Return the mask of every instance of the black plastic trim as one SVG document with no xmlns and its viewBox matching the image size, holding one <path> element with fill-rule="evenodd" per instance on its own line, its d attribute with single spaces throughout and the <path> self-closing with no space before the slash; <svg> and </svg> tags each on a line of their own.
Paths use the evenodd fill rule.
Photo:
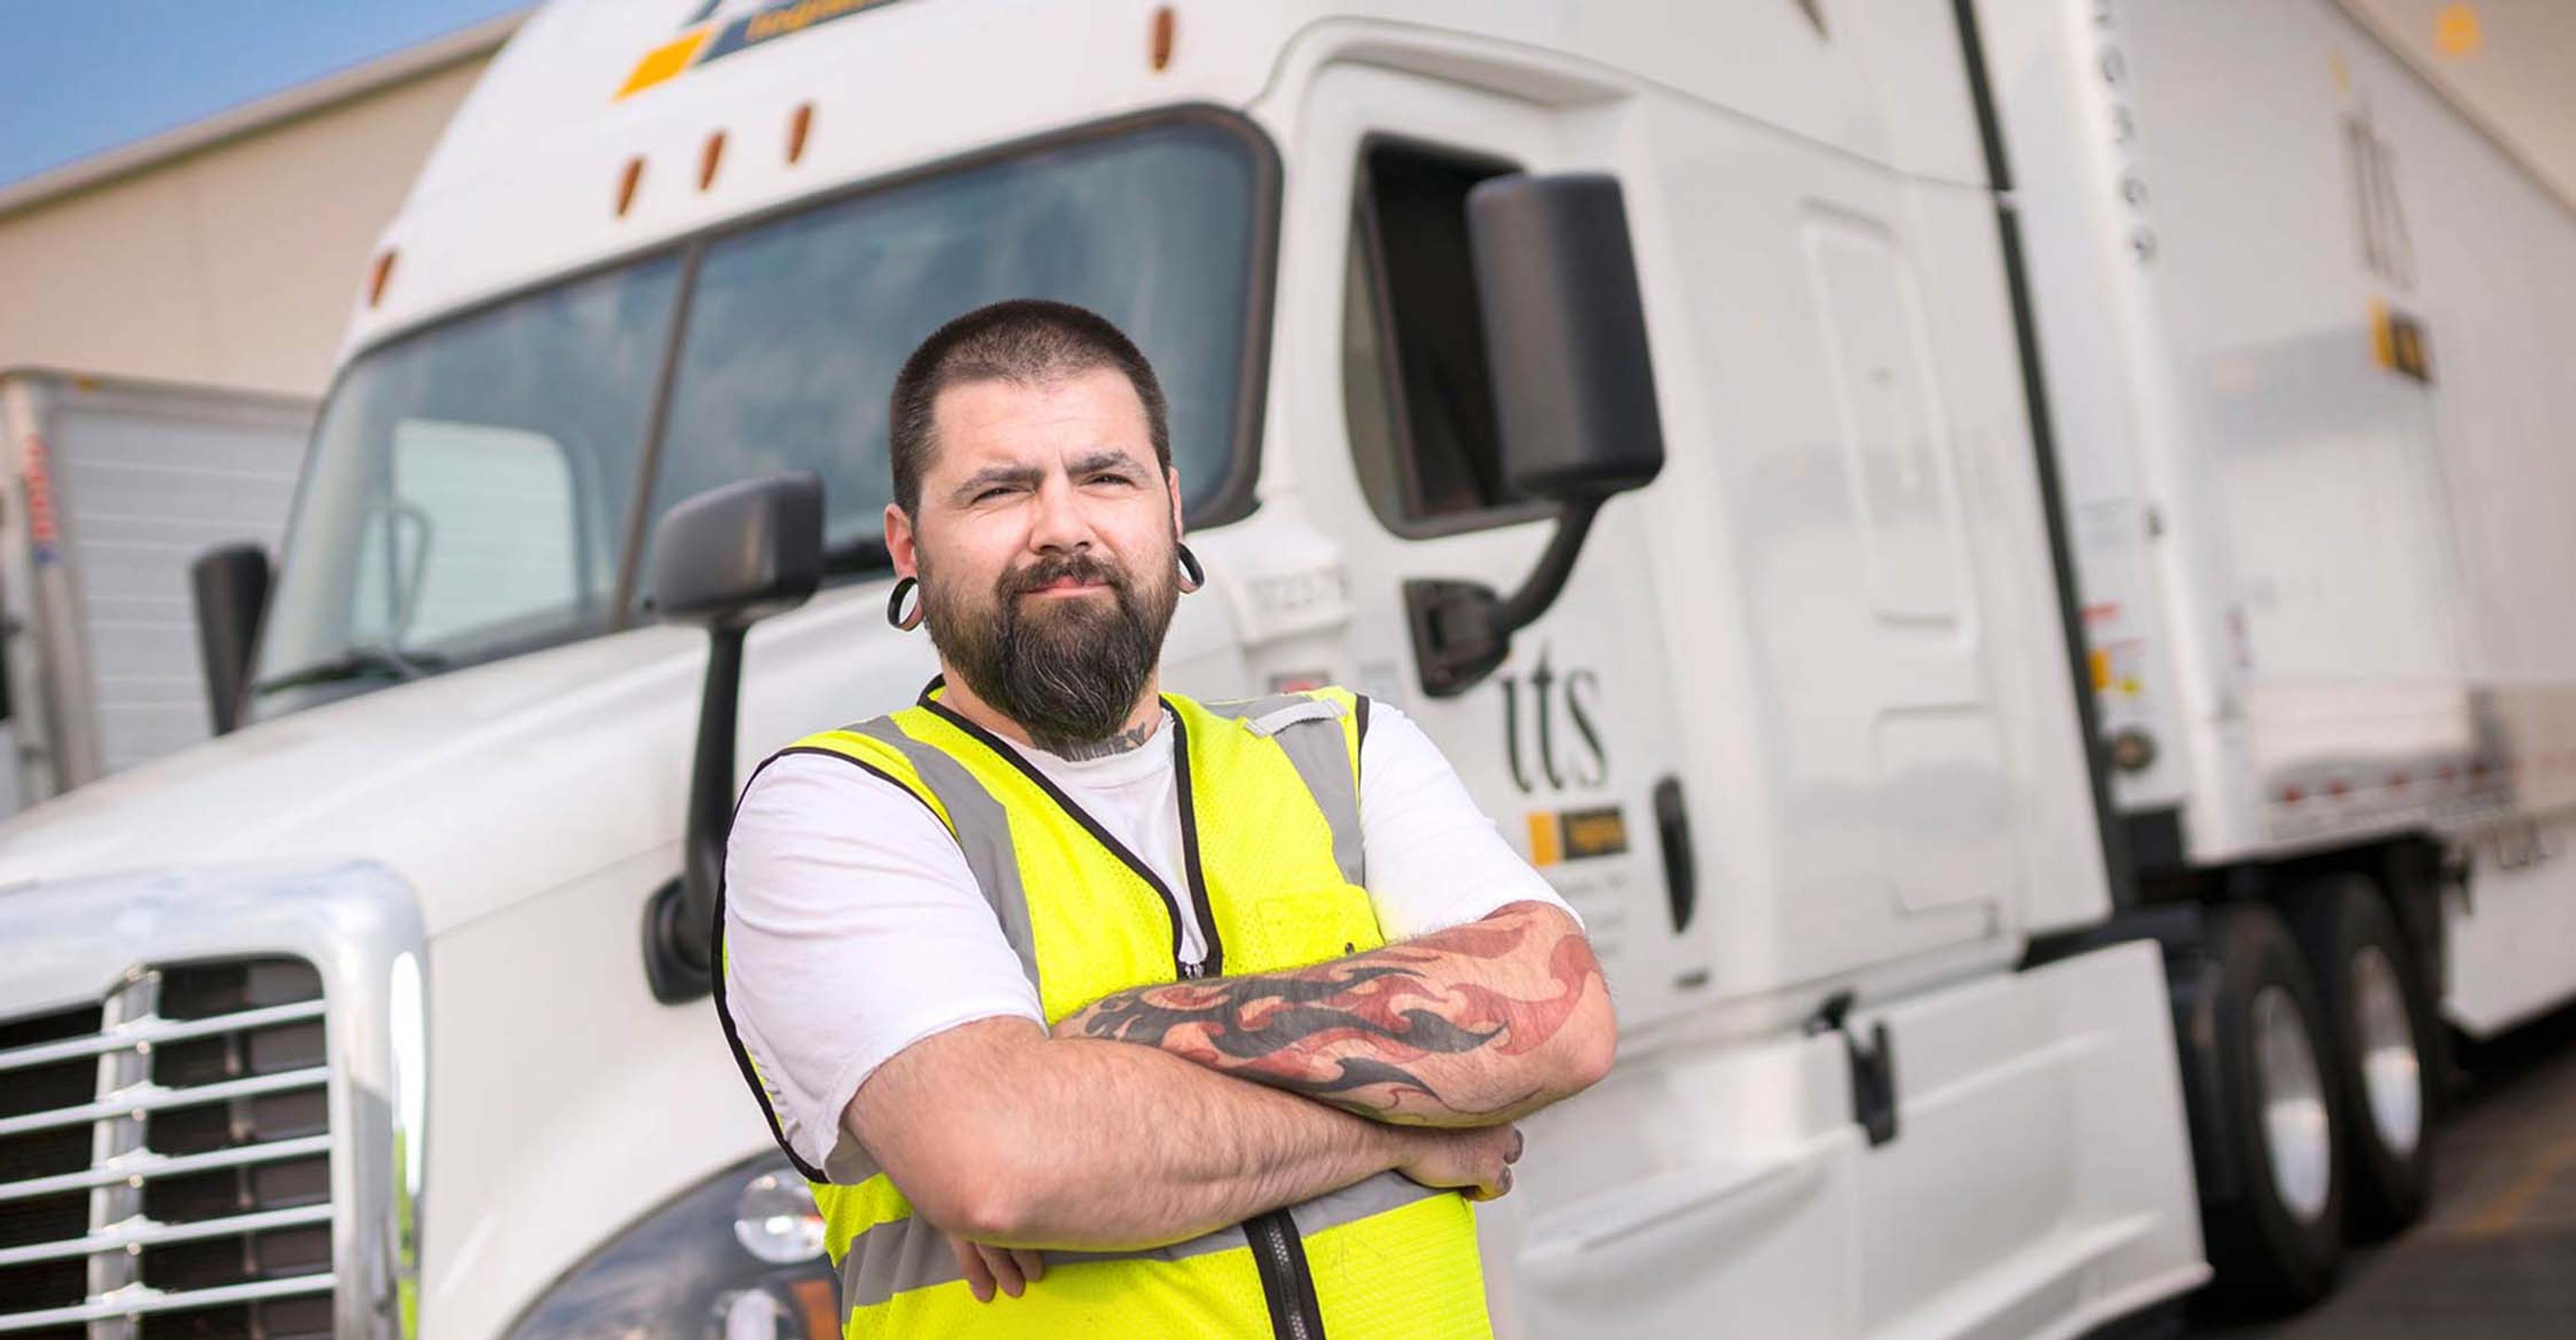
<svg viewBox="0 0 2576 1340">
<path fill-rule="evenodd" d="M 687 243 L 676 280 L 677 287 L 665 346 L 652 390 L 652 398 L 634 473 L 633 492 L 621 521 L 619 563 L 610 595 L 609 628 L 618 630 L 644 621 L 635 599 L 653 518 L 651 512 L 679 363 L 686 346 L 695 286 L 706 249 L 703 240 Z"/>
<path fill-rule="evenodd" d="M 2127 813 L 2120 816 L 2126 831 L 2133 868 L 2139 875 L 2180 873 L 2188 869 L 2189 861 L 2181 811 L 2177 806 Z"/>
<path fill-rule="evenodd" d="M 1658 780 L 1651 793 L 1667 887 L 1668 909 L 1674 934 L 1685 933 L 1693 921 L 1697 899 L 1697 868 L 1682 781 L 1678 775 L 1668 775 Z"/>
<path fill-rule="evenodd" d="M 1995 200 L 1997 223 L 2056 598 L 2097 831 L 2115 908 L 2133 907 L 2139 903 L 2138 881 L 2125 830 L 2113 802 L 2108 761 L 2101 739 L 2100 711 L 2091 680 L 2067 515 L 2067 497 L 2045 388 L 2046 384 L 2016 212 L 2007 195 L 2012 180 L 1999 115 L 1972 0 L 1953 0 L 1956 23 Z"/>
</svg>

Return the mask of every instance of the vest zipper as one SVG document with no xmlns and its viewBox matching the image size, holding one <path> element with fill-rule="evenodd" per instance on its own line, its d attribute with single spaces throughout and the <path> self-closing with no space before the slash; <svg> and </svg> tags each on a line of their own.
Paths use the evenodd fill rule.
<svg viewBox="0 0 2576 1340">
<path fill-rule="evenodd" d="M 1325 1340 L 1325 1332 L 1301 1235 L 1288 1211 L 1282 1208 L 1253 1218 L 1243 1224 L 1268 1305 L 1275 1340 Z"/>
<path fill-rule="evenodd" d="M 1301 1236 L 1288 1210 L 1280 1209 L 1248 1219 L 1242 1226 L 1261 1281 L 1272 1324 L 1274 1340 L 1325 1340 L 1325 1330 Z M 1176 787 L 1183 842 L 1183 867 L 1206 957 L 1199 961 L 1182 960 L 1178 900 L 1173 901 L 1175 966 L 1182 979 L 1195 979 L 1223 973 L 1223 950 L 1203 872 L 1197 830 L 1187 729 L 1177 708 L 1169 714 L 1175 733 L 1174 747 Z"/>
</svg>

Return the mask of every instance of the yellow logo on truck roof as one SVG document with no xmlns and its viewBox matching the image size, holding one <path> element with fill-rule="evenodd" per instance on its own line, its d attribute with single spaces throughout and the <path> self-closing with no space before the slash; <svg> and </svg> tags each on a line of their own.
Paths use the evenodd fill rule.
<svg viewBox="0 0 2576 1340">
<path fill-rule="evenodd" d="M 685 71 L 763 43 L 803 31 L 822 23 L 894 2 L 890 0 L 776 0 L 751 11 L 728 18 L 716 16 L 722 0 L 710 0 L 685 25 L 681 36 L 645 52 L 615 96 L 619 100 L 667 81 Z"/>
</svg>

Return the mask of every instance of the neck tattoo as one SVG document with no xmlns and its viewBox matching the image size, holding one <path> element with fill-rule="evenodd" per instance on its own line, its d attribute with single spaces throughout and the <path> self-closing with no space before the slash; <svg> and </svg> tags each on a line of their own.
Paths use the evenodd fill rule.
<svg viewBox="0 0 2576 1340">
<path fill-rule="evenodd" d="M 1143 746 L 1152 735 L 1157 721 L 1149 721 L 1098 740 L 1084 741 L 1047 740 L 1033 737 L 1033 743 L 1065 760 L 1077 762 L 1094 760 L 1133 751 Z"/>
</svg>

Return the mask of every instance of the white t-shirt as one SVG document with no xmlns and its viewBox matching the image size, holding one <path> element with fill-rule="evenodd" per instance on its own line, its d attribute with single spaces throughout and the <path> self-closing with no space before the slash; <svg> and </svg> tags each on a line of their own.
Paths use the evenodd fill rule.
<svg viewBox="0 0 2576 1340">
<path fill-rule="evenodd" d="M 838 757 L 795 753 L 767 764 L 747 788 L 731 828 L 726 875 L 727 1012 L 774 1096 L 788 1140 L 799 1156 L 819 1169 L 838 1140 L 840 1115 L 872 1069 L 916 1041 L 971 1020 L 1015 1015 L 1043 1022 L 1038 996 L 948 830 L 912 794 Z M 1382 930 L 1390 941 L 1470 922 L 1518 900 L 1566 906 L 1544 879 L 1507 844 L 1427 736 L 1402 713 L 1372 701 L 1361 752 L 1360 805 L 1365 879 Z M 1142 748 L 1080 763 L 1027 747 L 1020 754 L 1154 871 L 1183 903 L 1184 958 L 1203 955 L 1184 872 L 1171 729 L 1161 727 Z"/>
</svg>

